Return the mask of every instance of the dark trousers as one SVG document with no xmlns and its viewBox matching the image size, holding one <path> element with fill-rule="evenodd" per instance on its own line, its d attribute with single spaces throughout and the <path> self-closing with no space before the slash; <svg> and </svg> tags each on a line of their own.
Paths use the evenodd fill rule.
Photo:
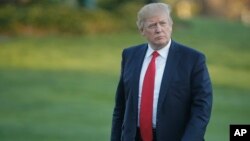
<svg viewBox="0 0 250 141">
<path fill-rule="evenodd" d="M 141 137 L 140 130 L 138 127 L 137 130 L 135 141 L 143 141 Z M 156 130 L 155 129 L 151 129 L 153 130 L 153 141 L 157 141 L 156 136 Z"/>
</svg>

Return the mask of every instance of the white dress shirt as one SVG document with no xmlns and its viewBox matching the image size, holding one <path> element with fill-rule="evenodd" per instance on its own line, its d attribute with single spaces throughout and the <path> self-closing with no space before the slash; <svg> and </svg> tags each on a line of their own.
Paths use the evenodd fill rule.
<svg viewBox="0 0 250 141">
<path fill-rule="evenodd" d="M 169 50 L 171 43 L 171 39 L 168 44 L 164 47 L 161 49 L 156 51 L 160 54 L 159 55 L 156 59 L 156 65 L 155 80 L 154 87 L 153 106 L 153 119 L 152 117 L 153 128 L 156 128 L 156 124 L 157 108 L 160 89 L 162 79 L 164 70 L 166 63 Z M 148 44 L 148 48 L 144 59 L 140 75 L 139 90 L 139 95 L 138 100 L 139 98 L 138 105 L 138 126 L 139 128 L 140 111 L 141 99 L 143 82 L 145 74 L 152 57 L 152 54 L 154 51 L 150 45 L 151 44 Z"/>
</svg>

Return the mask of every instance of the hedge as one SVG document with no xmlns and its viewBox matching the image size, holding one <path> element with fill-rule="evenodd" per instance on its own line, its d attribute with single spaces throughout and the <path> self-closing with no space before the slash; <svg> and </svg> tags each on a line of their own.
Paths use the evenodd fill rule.
<svg viewBox="0 0 250 141">
<path fill-rule="evenodd" d="M 27 7 L 23 7 L 11 5 L 4 6 L 0 7 L 0 34 L 47 34 L 51 33 L 60 34 L 89 34 L 102 33 L 117 32 L 123 30 L 131 30 L 136 28 L 135 22 L 136 18 L 136 13 L 139 8 L 138 4 L 131 3 L 117 8 L 116 10 L 110 11 L 102 9 L 89 10 L 81 8 L 65 6 L 66 5 L 34 5 Z"/>
</svg>

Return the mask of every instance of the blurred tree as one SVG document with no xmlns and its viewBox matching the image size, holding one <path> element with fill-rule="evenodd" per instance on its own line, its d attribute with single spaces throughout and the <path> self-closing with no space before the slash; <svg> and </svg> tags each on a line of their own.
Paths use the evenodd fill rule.
<svg viewBox="0 0 250 141">
<path fill-rule="evenodd" d="M 201 0 L 199 3 L 201 7 L 201 14 L 203 15 L 207 15 L 207 14 L 209 10 L 207 9 L 209 9 L 208 6 L 207 1 L 205 0 Z"/>
<path fill-rule="evenodd" d="M 15 1 L 13 0 L 0 0 L 0 5 L 2 5 L 10 2 L 11 1 Z"/>
<path fill-rule="evenodd" d="M 122 5 L 127 2 L 132 2 L 134 0 L 113 0 L 113 4 L 117 6 L 120 5 Z M 112 4 L 112 3 L 111 2 L 111 4 Z"/>
<path fill-rule="evenodd" d="M 100 6 L 106 9 L 110 10 L 119 9 L 120 6 L 124 5 L 124 4 L 129 2 L 133 2 L 133 0 L 104 0 L 106 1 L 101 1 L 100 4 Z M 140 1 L 142 0 L 138 0 L 136 1 Z"/>
<path fill-rule="evenodd" d="M 7 4 L 19 4 L 23 5 L 28 3 L 32 1 L 30 0 L 0 0 L 0 4 L 2 5 Z"/>
<path fill-rule="evenodd" d="M 0 5 L 8 4 L 19 5 L 24 5 L 22 6 L 33 4 L 58 4 L 66 0 L 0 0 Z"/>
<path fill-rule="evenodd" d="M 199 2 L 202 8 L 202 13 L 203 15 L 218 16 L 224 16 L 224 17 L 236 19 L 239 18 L 243 10 L 248 9 L 250 0 L 200 0 L 202 1 L 197 1 L 195 2 Z"/>
<path fill-rule="evenodd" d="M 152 3 L 159 2 L 159 0 L 146 0 L 146 3 Z"/>
<path fill-rule="evenodd" d="M 88 9 L 95 9 L 96 7 L 96 0 L 78 0 L 79 5 L 82 7 L 84 7 Z"/>
<path fill-rule="evenodd" d="M 187 19 L 191 18 L 196 15 L 200 14 L 201 8 L 201 7 L 199 3 L 200 0 L 178 0 L 174 5 L 175 14 L 180 18 L 185 19 Z"/>
</svg>

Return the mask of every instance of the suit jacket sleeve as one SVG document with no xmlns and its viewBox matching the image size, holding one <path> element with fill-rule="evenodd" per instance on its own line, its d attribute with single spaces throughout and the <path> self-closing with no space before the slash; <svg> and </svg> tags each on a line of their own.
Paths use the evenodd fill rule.
<svg viewBox="0 0 250 141">
<path fill-rule="evenodd" d="M 191 112 L 188 124 L 187 125 L 184 134 L 182 138 L 182 141 L 203 141 L 206 128 L 206 127 L 209 121 L 211 112 L 212 104 L 212 89 L 211 82 L 210 80 L 208 71 L 206 66 L 205 57 L 203 54 L 199 54 L 196 60 L 197 60 L 192 71 L 191 78 L 191 89 L 192 99 Z"/>
<path fill-rule="evenodd" d="M 124 57 L 125 51 L 123 51 L 122 56 L 121 71 L 120 78 L 116 92 L 115 103 L 115 107 L 114 107 L 112 123 L 111 136 L 111 141 L 120 141 L 121 139 L 122 126 L 123 122 L 125 106 L 125 96 L 124 92 L 123 77 L 123 73 L 124 61 L 125 61 Z"/>
</svg>

